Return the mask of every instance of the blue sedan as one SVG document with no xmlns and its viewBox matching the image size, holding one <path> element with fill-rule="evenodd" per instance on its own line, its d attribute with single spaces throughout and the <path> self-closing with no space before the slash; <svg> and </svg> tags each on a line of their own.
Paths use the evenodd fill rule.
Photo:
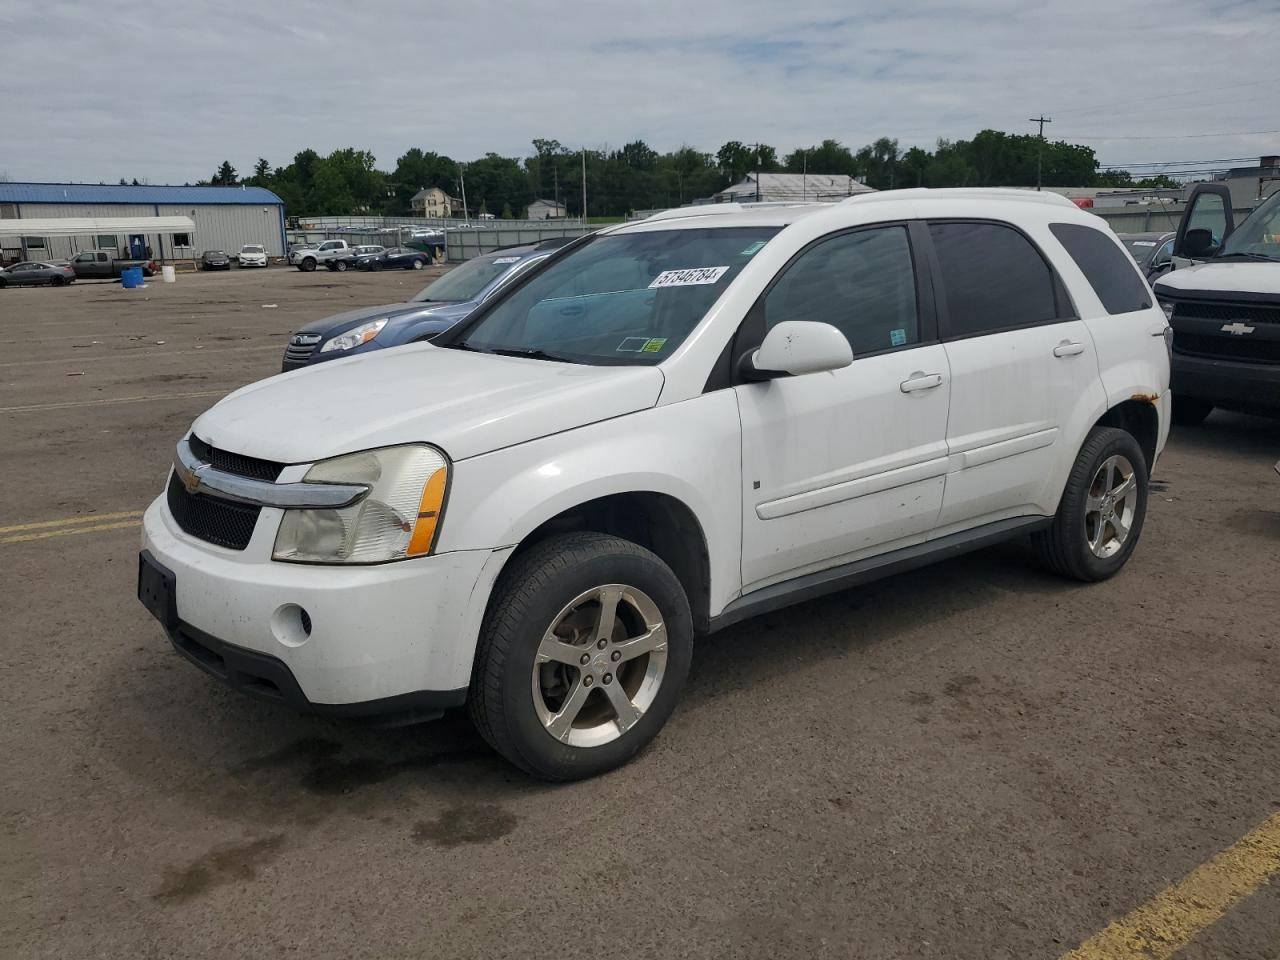
<svg viewBox="0 0 1280 960">
<path fill-rule="evenodd" d="M 283 356 L 282 370 L 286 372 L 309 365 L 389 347 L 431 339 L 465 318 L 513 280 L 575 238 L 556 238 L 535 244 L 510 248 L 471 259 L 432 282 L 408 302 L 361 308 L 312 322 L 301 327 L 292 335 Z"/>
</svg>

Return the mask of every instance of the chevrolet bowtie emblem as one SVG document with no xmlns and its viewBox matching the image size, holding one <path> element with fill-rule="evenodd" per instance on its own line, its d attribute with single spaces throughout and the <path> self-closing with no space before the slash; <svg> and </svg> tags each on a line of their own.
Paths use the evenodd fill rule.
<svg viewBox="0 0 1280 960">
<path fill-rule="evenodd" d="M 182 463 L 175 463 L 175 471 L 184 488 L 188 494 L 195 494 L 199 489 L 201 485 L 201 480 L 199 474 L 199 467 L 195 470 L 188 470 Z"/>
<path fill-rule="evenodd" d="M 1256 327 L 1237 321 L 1221 326 L 1221 332 L 1228 333 L 1233 335 L 1240 336 L 1253 333 Z"/>
</svg>

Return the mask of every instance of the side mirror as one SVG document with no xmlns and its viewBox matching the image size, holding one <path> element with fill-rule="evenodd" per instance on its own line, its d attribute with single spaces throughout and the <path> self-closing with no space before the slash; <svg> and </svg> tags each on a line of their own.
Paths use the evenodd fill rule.
<svg viewBox="0 0 1280 960">
<path fill-rule="evenodd" d="M 1183 239 L 1183 252 L 1185 256 L 1193 258 L 1206 258 L 1216 253 L 1218 246 L 1211 230 L 1202 228 L 1188 229 Z"/>
<path fill-rule="evenodd" d="M 852 350 L 845 336 L 835 327 L 826 323 L 802 321 L 786 321 L 778 324 L 768 331 L 758 350 L 743 356 L 740 366 L 744 379 L 758 381 L 772 379 L 786 375 L 800 375 L 837 370 L 850 365 L 853 358 Z"/>
</svg>

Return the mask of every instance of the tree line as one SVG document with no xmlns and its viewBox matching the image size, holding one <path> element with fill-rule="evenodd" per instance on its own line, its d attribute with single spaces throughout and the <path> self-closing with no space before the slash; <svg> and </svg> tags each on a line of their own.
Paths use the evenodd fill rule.
<svg viewBox="0 0 1280 960">
<path fill-rule="evenodd" d="M 986 129 L 967 140 L 938 140 L 932 152 L 915 146 L 901 151 L 897 139 L 883 138 L 855 150 L 832 138 L 779 156 L 774 146 L 730 141 L 711 154 L 689 146 L 661 154 L 639 139 L 616 149 L 571 150 L 556 140 L 535 139 L 527 157 L 505 157 L 493 152 L 466 163 L 415 146 L 404 153 L 390 172 L 378 169 L 372 152 L 347 147 L 323 156 L 310 148 L 298 152 L 287 166 L 275 166 L 259 157 L 250 176 L 242 177 L 228 160 L 205 183 L 230 186 L 242 184 L 266 187 L 281 197 L 292 216 L 370 214 L 402 217 L 410 213 L 410 200 L 420 189 L 435 186 L 458 198 L 466 192 L 468 217 L 486 213 L 505 218 L 520 218 L 534 199 L 559 200 L 571 217 L 581 216 L 583 164 L 587 180 L 587 217 L 618 217 L 635 210 L 671 207 L 710 196 L 756 171 L 851 175 L 875 188 L 979 186 L 1034 186 L 1039 174 L 1045 186 L 1105 187 L 1110 186 L 1171 187 L 1179 184 L 1165 176 L 1136 180 L 1125 170 L 1102 170 L 1091 147 Z"/>
</svg>

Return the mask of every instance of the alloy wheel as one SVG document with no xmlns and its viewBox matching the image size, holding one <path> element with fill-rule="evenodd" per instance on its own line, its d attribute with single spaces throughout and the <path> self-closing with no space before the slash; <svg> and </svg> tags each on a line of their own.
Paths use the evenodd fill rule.
<svg viewBox="0 0 1280 960">
<path fill-rule="evenodd" d="M 558 613 L 538 646 L 532 673 L 532 691 L 536 713 L 549 734 L 564 743 L 578 747 L 597 747 L 621 737 L 641 719 L 657 697 L 667 666 L 667 629 L 661 613 L 651 597 L 634 587 L 621 584 L 605 584 L 583 592 Z"/>
<path fill-rule="evenodd" d="M 1086 501 L 1085 518 L 1085 533 L 1091 553 L 1100 558 L 1109 558 L 1122 549 L 1130 534 L 1138 502 L 1138 483 L 1133 465 L 1123 454 L 1115 454 L 1105 459 L 1100 465 L 1091 483 Z"/>
</svg>

